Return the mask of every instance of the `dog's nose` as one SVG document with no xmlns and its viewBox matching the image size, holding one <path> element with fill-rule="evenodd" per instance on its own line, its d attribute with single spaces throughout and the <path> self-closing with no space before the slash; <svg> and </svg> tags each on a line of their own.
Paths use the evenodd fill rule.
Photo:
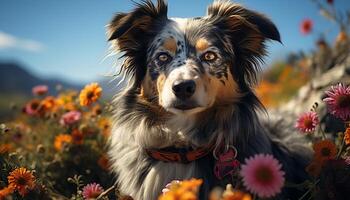
<svg viewBox="0 0 350 200">
<path fill-rule="evenodd" d="M 181 98 L 179 99 L 185 100 L 189 98 L 194 94 L 196 87 L 196 85 L 194 81 L 192 80 L 184 80 L 180 81 L 175 81 L 172 87 L 174 93 L 176 97 Z"/>
</svg>

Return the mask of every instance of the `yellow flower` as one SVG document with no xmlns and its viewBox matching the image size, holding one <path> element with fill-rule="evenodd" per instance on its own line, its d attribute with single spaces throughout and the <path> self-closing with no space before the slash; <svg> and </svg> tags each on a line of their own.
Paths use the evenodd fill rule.
<svg viewBox="0 0 350 200">
<path fill-rule="evenodd" d="M 223 197 L 222 200 L 250 200 L 252 199 L 250 195 L 248 194 L 238 190 L 234 190 L 232 187 L 232 185 L 228 184 L 226 187 L 226 189 L 223 194 L 222 197 Z"/>
<path fill-rule="evenodd" d="M 87 106 L 91 104 L 99 99 L 102 93 L 102 89 L 99 85 L 98 83 L 92 83 L 90 84 L 85 86 L 85 87 L 80 93 L 79 97 L 80 105 L 85 106 Z"/>
<path fill-rule="evenodd" d="M 76 110 L 76 107 L 74 103 L 74 100 L 77 96 L 77 92 L 75 91 L 70 91 L 63 93 L 58 96 L 57 100 L 56 100 L 58 105 L 62 107 L 64 109 L 68 111 Z"/>
<path fill-rule="evenodd" d="M 35 185 L 35 178 L 32 172 L 29 171 L 25 168 L 21 167 L 16 169 L 11 172 L 10 173 L 8 177 L 9 188 L 11 188 L 18 191 L 21 196 L 25 196 L 25 195 L 28 191 L 33 189 Z"/>
<path fill-rule="evenodd" d="M 330 140 L 328 139 L 325 140 L 324 140 L 317 142 L 313 145 L 313 148 L 315 152 L 315 156 L 314 156 L 316 160 L 321 161 L 327 160 L 335 158 L 335 157 L 337 153 L 336 145 Z"/>
<path fill-rule="evenodd" d="M 179 182 L 172 182 L 169 188 L 169 191 L 166 192 L 161 195 L 158 200 L 198 200 L 198 196 L 197 196 L 199 188 L 203 181 L 200 179 L 190 179 L 192 180 L 187 180 Z"/>
<path fill-rule="evenodd" d="M 55 149 L 59 151 L 63 149 L 64 144 L 68 144 L 72 143 L 72 136 L 68 134 L 60 134 L 55 137 L 54 145 Z"/>
</svg>

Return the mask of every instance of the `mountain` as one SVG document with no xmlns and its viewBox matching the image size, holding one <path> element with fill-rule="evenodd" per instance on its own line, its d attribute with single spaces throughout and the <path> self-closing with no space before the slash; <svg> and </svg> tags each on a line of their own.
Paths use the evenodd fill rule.
<svg viewBox="0 0 350 200">
<path fill-rule="evenodd" d="M 13 62 L 0 62 L 0 94 L 4 95 L 7 94 L 15 94 L 30 95 L 32 87 L 34 86 L 43 84 L 48 86 L 51 94 L 55 94 L 55 89 L 57 85 L 61 85 L 64 88 L 81 89 L 83 85 L 77 85 L 68 83 L 64 81 L 57 79 L 43 79 L 35 76 L 24 69 L 24 67 L 17 63 Z"/>
</svg>

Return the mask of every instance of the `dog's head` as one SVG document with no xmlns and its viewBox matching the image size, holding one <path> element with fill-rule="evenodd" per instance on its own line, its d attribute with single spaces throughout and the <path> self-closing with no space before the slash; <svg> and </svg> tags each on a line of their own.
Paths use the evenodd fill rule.
<svg viewBox="0 0 350 200">
<path fill-rule="evenodd" d="M 132 85 L 129 89 L 139 93 L 145 99 L 157 105 L 174 114 L 191 114 L 200 112 L 213 106 L 229 104 L 236 101 L 251 91 L 252 86 L 256 83 L 259 64 L 265 54 L 265 41 L 270 39 L 280 41 L 280 36 L 276 27 L 268 18 L 256 12 L 246 9 L 239 5 L 226 1 L 216 1 L 208 7 L 207 16 L 194 18 L 167 18 L 167 4 L 162 0 L 158 0 L 157 5 L 148 0 L 138 5 L 132 12 L 117 14 L 108 26 L 108 36 L 118 50 L 123 53 L 124 61 L 122 69 L 125 73 L 132 76 Z"/>
</svg>

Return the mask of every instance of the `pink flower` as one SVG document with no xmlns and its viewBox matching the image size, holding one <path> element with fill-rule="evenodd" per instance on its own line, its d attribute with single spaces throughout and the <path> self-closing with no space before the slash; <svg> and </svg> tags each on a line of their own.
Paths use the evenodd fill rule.
<svg viewBox="0 0 350 200">
<path fill-rule="evenodd" d="M 95 183 L 90 183 L 92 184 L 87 184 L 83 189 L 83 193 L 82 193 L 85 200 L 94 199 L 98 197 L 104 190 L 99 184 Z"/>
<path fill-rule="evenodd" d="M 281 170 L 281 164 L 271 155 L 258 154 L 245 160 L 245 164 L 243 164 L 240 173 L 243 178 L 243 184 L 248 190 L 262 198 L 268 198 L 272 197 L 281 192 L 281 190 L 284 184 L 284 171 Z"/>
<path fill-rule="evenodd" d="M 38 110 L 40 105 L 40 101 L 36 99 L 35 99 L 31 101 L 26 104 L 23 110 L 23 112 L 27 114 L 32 116 L 38 114 Z"/>
<path fill-rule="evenodd" d="M 78 111 L 70 111 L 62 115 L 61 119 L 60 120 L 60 124 L 65 125 L 69 125 L 73 124 L 77 122 L 81 119 L 81 113 Z"/>
<path fill-rule="evenodd" d="M 310 19 L 304 19 L 301 24 L 300 27 L 300 32 L 304 35 L 309 35 L 307 34 L 311 33 L 313 26 L 313 21 Z"/>
<path fill-rule="evenodd" d="M 305 133 L 310 133 L 314 131 L 315 131 L 316 126 L 319 124 L 319 119 L 317 113 L 313 111 L 309 111 L 309 112 L 304 113 L 300 115 L 296 122 L 295 127 L 299 129 L 301 131 Z"/>
<path fill-rule="evenodd" d="M 46 85 L 38 85 L 32 88 L 32 93 L 35 95 L 43 95 L 47 93 L 48 91 L 48 86 Z"/>
<path fill-rule="evenodd" d="M 336 117 L 341 119 L 345 121 L 349 119 L 350 119 L 350 86 L 345 86 L 341 83 L 337 84 L 339 85 L 334 86 L 333 85 L 329 91 L 328 89 L 325 93 L 329 96 L 323 99 L 323 101 L 327 103 L 329 113 L 330 113 Z"/>
</svg>

